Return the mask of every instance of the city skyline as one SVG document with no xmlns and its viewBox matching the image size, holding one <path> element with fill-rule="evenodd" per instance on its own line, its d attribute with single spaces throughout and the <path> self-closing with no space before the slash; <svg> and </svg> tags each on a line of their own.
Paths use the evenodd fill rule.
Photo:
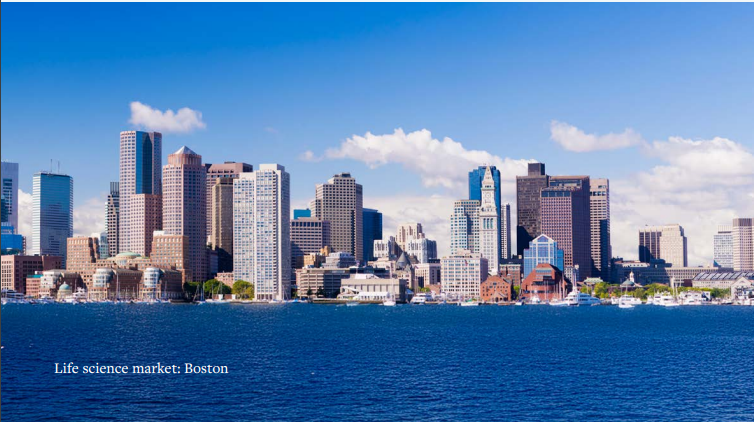
<svg viewBox="0 0 754 422">
<path fill-rule="evenodd" d="M 394 5 L 376 9 L 369 5 L 330 6 L 312 12 L 333 26 L 325 32 L 303 18 L 282 18 L 281 7 L 244 5 L 260 17 L 233 17 L 229 25 L 238 36 L 229 44 L 227 31 L 201 42 L 136 49 L 129 42 L 141 43 L 143 34 L 128 42 L 119 39 L 108 18 L 96 23 L 103 33 L 98 41 L 84 41 L 85 31 L 62 31 L 54 53 L 45 47 L 51 30 L 77 22 L 76 6 L 64 10 L 55 5 L 39 13 L 28 5 L 5 5 L 19 15 L 35 13 L 35 19 L 3 20 L 3 103 L 15 106 L 2 108 L 2 159 L 19 163 L 19 232 L 30 238 L 31 175 L 48 167 L 51 158 L 61 161 L 61 171 L 77 181 L 74 193 L 74 235 L 105 231 L 105 205 L 110 181 L 118 181 L 117 133 L 128 130 L 163 131 L 161 163 L 184 143 L 210 162 L 281 163 L 291 175 L 291 208 L 304 208 L 313 197 L 312 188 L 337 173 L 350 172 L 364 188 L 363 207 L 382 211 L 385 236 L 403 221 L 421 221 L 429 238 L 437 240 L 439 256 L 449 254 L 449 218 L 455 200 L 465 197 L 467 173 L 481 164 L 495 165 L 501 172 L 501 202 L 511 202 L 511 222 L 515 222 L 515 175 L 525 175 L 528 161 L 545 162 L 550 175 L 582 174 L 610 180 L 612 256 L 637 259 L 637 230 L 646 225 L 681 224 L 688 239 L 689 266 L 711 263 L 717 226 L 748 215 L 754 207 L 752 156 L 753 131 L 747 117 L 754 114 L 754 89 L 748 80 L 754 65 L 746 40 L 753 31 L 742 24 L 754 14 L 750 5 L 719 9 L 712 5 L 692 5 L 672 10 L 672 16 L 697 23 L 698 33 L 678 35 L 662 24 L 671 14 L 668 6 L 582 5 L 569 9 L 553 4 L 538 13 L 526 5 Z M 210 89 L 196 86 L 186 63 L 206 58 L 214 66 L 265 61 L 248 76 L 228 70 L 222 75 L 200 64 Z M 196 19 L 202 9 L 219 14 L 224 6 L 178 6 L 178 16 L 164 16 L 164 27 L 151 36 L 186 34 L 180 19 Z M 455 41 L 437 33 L 448 24 L 462 32 L 469 22 L 483 23 L 500 20 L 527 37 L 520 43 L 506 30 L 491 28 Z M 258 19 L 270 20 L 259 30 L 270 30 L 282 22 L 301 28 L 271 43 L 238 28 Z M 646 22 L 646 33 L 624 46 L 609 37 L 577 49 L 569 48 L 598 30 L 614 36 L 631 33 L 638 21 Z M 515 21 L 523 17 L 552 29 L 540 36 Z M 435 37 L 430 46 L 444 47 L 444 56 L 419 46 Z M 702 25 L 697 15 L 710 9 L 718 12 Z M 119 6 L 99 5 L 93 14 L 117 11 Z M 163 15 L 163 6 L 146 4 L 143 10 Z M 576 27 L 589 15 L 597 17 L 585 28 Z M 566 35 L 563 41 L 551 40 L 556 30 Z M 95 48 L 101 41 L 113 47 L 107 51 Z M 337 22 L 345 13 L 353 20 L 347 24 Z M 463 76 L 450 85 L 451 71 Z M 389 71 L 400 62 L 402 75 Z M 326 63 L 341 67 L 331 75 Z M 266 107 L 242 99 L 245 94 Z M 75 51 L 61 44 L 85 46 Z M 92 69 L 77 74 L 83 63 Z M 157 112 L 175 109 L 173 116 Z M 674 71 L 692 67 L 698 72 Z"/>
</svg>

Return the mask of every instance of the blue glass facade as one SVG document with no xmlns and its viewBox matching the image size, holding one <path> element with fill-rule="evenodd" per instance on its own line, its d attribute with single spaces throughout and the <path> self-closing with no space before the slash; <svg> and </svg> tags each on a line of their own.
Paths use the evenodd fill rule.
<svg viewBox="0 0 754 422">
<path fill-rule="evenodd" d="M 524 272 L 522 278 L 528 276 L 536 267 L 539 263 L 546 263 L 554 266 L 563 272 L 564 266 L 564 250 L 558 249 L 556 241 L 549 237 L 544 235 L 540 235 L 534 239 L 529 244 L 529 248 L 524 250 Z"/>
<path fill-rule="evenodd" d="M 293 213 L 293 217 L 294 219 L 311 217 L 311 210 L 309 209 L 294 209 Z"/>
<path fill-rule="evenodd" d="M 11 224 L 7 222 L 3 222 L 1 227 L 0 234 L 0 243 L 3 253 L 10 250 L 16 250 L 22 253 L 24 249 L 23 240 L 23 236 L 15 233 L 15 228 Z"/>
<path fill-rule="evenodd" d="M 30 254 L 61 256 L 65 266 L 67 238 L 73 236 L 73 181 L 71 176 L 44 172 L 34 174 L 33 181 L 32 239 L 32 249 Z"/>
<path fill-rule="evenodd" d="M 363 210 L 363 248 L 365 260 L 370 261 L 374 260 L 374 240 L 382 240 L 382 233 L 383 229 L 382 224 L 382 215 L 378 210 L 365 208 Z"/>
<path fill-rule="evenodd" d="M 484 177 L 486 166 L 479 166 L 478 168 L 469 172 L 469 200 L 482 200 L 481 193 L 482 181 Z M 498 215 L 503 215 L 500 211 L 501 204 L 500 175 L 500 171 L 494 166 L 490 166 L 493 179 L 495 183 L 495 203 L 498 210 Z"/>
</svg>

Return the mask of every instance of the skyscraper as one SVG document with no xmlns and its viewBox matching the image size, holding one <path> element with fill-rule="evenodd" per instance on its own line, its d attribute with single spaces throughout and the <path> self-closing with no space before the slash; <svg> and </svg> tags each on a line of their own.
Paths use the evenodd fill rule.
<svg viewBox="0 0 754 422">
<path fill-rule="evenodd" d="M 526 278 L 538 265 L 544 263 L 552 265 L 562 272 L 564 266 L 564 255 L 563 250 L 559 249 L 556 241 L 545 235 L 540 235 L 531 241 L 528 248 L 524 252 L 524 268 L 522 278 Z"/>
<path fill-rule="evenodd" d="M 649 263 L 655 259 L 660 259 L 660 238 L 662 234 L 662 226 L 647 226 L 639 229 L 639 260 L 642 262 Z"/>
<path fill-rule="evenodd" d="M 210 206 L 210 219 L 211 223 L 210 232 L 210 242 L 218 254 L 218 272 L 227 272 L 232 271 L 233 237 L 233 181 L 235 177 L 215 178 L 208 199 Z"/>
<path fill-rule="evenodd" d="M 496 204 L 496 193 L 499 197 L 499 185 L 496 186 L 491 167 L 487 167 L 483 177 L 481 190 L 482 195 L 479 212 L 479 247 L 482 257 L 486 258 L 488 262 L 488 268 L 491 274 L 496 275 L 499 269 L 501 255 L 500 244 L 501 246 L 500 237 L 501 231 L 499 225 L 500 220 L 499 209 L 499 200 Z"/>
<path fill-rule="evenodd" d="M 501 214 L 500 218 L 501 224 L 501 251 L 502 259 L 506 260 L 511 258 L 511 250 L 512 246 L 511 239 L 511 226 L 510 213 L 511 211 L 509 203 L 505 203 L 501 205 Z"/>
<path fill-rule="evenodd" d="M 67 242 L 67 238 L 73 236 L 73 179 L 67 175 L 44 172 L 34 174 L 33 181 L 32 237 L 31 255 L 47 255 L 60 256 L 65 269 Z"/>
<path fill-rule="evenodd" d="M 161 203 L 162 183 L 161 147 L 162 135 L 158 132 L 124 131 L 120 133 L 120 175 L 119 182 L 120 218 L 118 239 L 119 245 L 119 252 L 133 252 L 145 255 L 149 254 L 151 249 L 151 234 L 145 233 L 152 227 L 146 227 L 154 222 L 154 216 L 161 213 L 161 207 L 155 209 L 154 204 Z M 146 195 L 150 197 L 143 197 L 132 204 L 132 198 L 136 195 Z M 133 209 L 145 206 L 152 206 L 152 209 Z M 152 218 L 152 222 L 147 222 L 143 218 Z M 161 226 L 152 230 L 159 230 Z"/>
<path fill-rule="evenodd" d="M 206 169 L 202 164 L 202 157 L 184 145 L 176 152 L 168 156 L 168 163 L 163 170 L 163 231 L 168 235 L 184 235 L 188 237 L 189 247 L 189 257 L 188 268 L 194 281 L 205 281 L 207 276 L 206 221 Z"/>
<path fill-rule="evenodd" d="M 540 197 L 540 193 L 542 189 L 548 187 L 549 179 L 545 172 L 545 163 L 529 163 L 527 176 L 516 176 L 517 194 L 517 226 L 516 230 L 517 244 L 517 255 L 523 255 L 523 251 L 532 239 L 541 234 Z"/>
<path fill-rule="evenodd" d="M 683 227 L 676 224 L 662 226 L 662 234 L 660 237 L 660 258 L 674 267 L 687 267 L 687 239 L 685 236 Z"/>
<path fill-rule="evenodd" d="M 549 178 L 549 187 L 541 189 L 540 196 L 541 229 L 542 233 L 555 240 L 564 253 L 564 267 L 563 272 L 567 274 L 575 274 L 574 270 L 578 269 L 578 281 L 591 277 L 592 262 L 591 255 L 590 186 L 590 180 L 588 176 L 554 176 Z"/>
<path fill-rule="evenodd" d="M 734 218 L 732 224 L 733 252 L 733 267 L 735 271 L 754 271 L 754 219 L 750 218 Z"/>
<path fill-rule="evenodd" d="M 357 260 L 364 262 L 363 239 L 363 189 L 348 172 L 334 175 L 327 183 L 317 185 L 315 198 L 311 203 L 312 217 L 330 222 L 331 234 L 331 245 L 336 252 L 348 252 L 355 256 Z"/>
<path fill-rule="evenodd" d="M 498 249 L 500 253 L 498 260 L 510 258 L 510 205 L 501 201 L 501 182 L 500 171 L 494 166 L 489 166 L 483 165 L 469 172 L 469 200 L 475 200 L 482 201 L 483 179 L 488 168 L 491 173 L 494 184 L 494 202 L 497 212 L 498 217 L 497 226 L 500 229 Z M 494 268 L 491 262 L 488 268 Z"/>
<path fill-rule="evenodd" d="M 363 208 L 363 245 L 365 261 L 374 261 L 374 240 L 382 240 L 382 233 L 383 229 L 382 224 L 382 213 L 375 209 Z"/>
<path fill-rule="evenodd" d="M 212 207 L 214 206 L 211 201 L 212 195 L 212 190 L 216 179 L 232 179 L 237 178 L 240 173 L 253 171 L 253 166 L 250 164 L 227 161 L 221 164 L 212 164 L 208 163 L 204 164 L 206 169 L 206 194 L 205 196 L 207 200 L 206 209 L 207 222 L 206 227 L 206 233 L 212 233 Z M 232 187 L 231 194 L 232 196 Z"/>
<path fill-rule="evenodd" d="M 601 277 L 604 280 L 608 280 L 610 275 L 609 269 L 609 265 L 611 257 L 610 216 L 609 187 L 609 181 L 605 178 L 598 178 L 590 180 L 590 208 L 591 230 L 591 253 L 593 264 L 592 275 Z"/>
<path fill-rule="evenodd" d="M 5 200 L 5 213 L 8 224 L 9 223 L 13 226 L 14 230 L 18 230 L 18 164 L 16 163 L 6 161 L 2 161 L 0 170 L 2 181 L 2 195 Z"/>
<path fill-rule="evenodd" d="M 294 269 L 299 269 L 303 267 L 304 256 L 314 253 L 318 253 L 323 248 L 329 245 L 330 241 L 330 222 L 308 217 L 301 217 L 290 221 L 291 227 L 290 235 L 291 241 L 291 253 L 292 265 Z"/>
<path fill-rule="evenodd" d="M 396 231 L 396 243 L 400 248 L 405 250 L 407 244 L 410 239 L 417 239 L 425 237 L 423 231 L 421 223 L 413 222 L 408 222 L 399 224 Z"/>
<path fill-rule="evenodd" d="M 714 241 L 713 245 L 714 249 L 713 253 L 714 265 L 724 268 L 733 269 L 733 244 L 732 225 L 720 225 L 717 232 L 714 236 Z"/>
<path fill-rule="evenodd" d="M 251 282 L 255 286 L 256 298 L 261 300 L 286 299 L 290 298 L 291 255 L 290 232 L 290 177 L 283 166 L 275 164 L 262 164 L 257 171 L 241 173 L 234 183 L 234 279 Z"/>
<path fill-rule="evenodd" d="M 110 192 L 107 198 L 106 210 L 107 238 L 108 256 L 114 257 L 119 253 L 120 213 L 120 203 L 119 182 L 110 182 Z"/>
<path fill-rule="evenodd" d="M 451 217 L 451 255 L 455 255 L 458 251 L 465 250 L 472 253 L 479 253 L 479 217 L 480 201 L 474 200 L 459 200 L 454 202 L 454 208 Z"/>
</svg>

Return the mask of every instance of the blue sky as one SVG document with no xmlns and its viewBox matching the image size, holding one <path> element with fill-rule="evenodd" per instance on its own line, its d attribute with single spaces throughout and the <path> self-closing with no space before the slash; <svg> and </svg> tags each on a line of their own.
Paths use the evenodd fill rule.
<svg viewBox="0 0 754 422">
<path fill-rule="evenodd" d="M 399 157 L 405 150 L 388 150 L 384 164 L 370 169 L 363 153 L 324 154 L 354 135 L 386 135 L 401 127 L 406 133 L 427 129 L 435 139 L 451 138 L 466 150 L 485 151 L 502 159 L 543 161 L 551 174 L 586 174 L 610 177 L 616 197 L 616 249 L 628 255 L 637 225 L 661 223 L 663 218 L 686 225 L 696 262 L 702 264 L 711 249 L 711 230 L 730 216 L 754 209 L 754 202 L 736 200 L 734 192 L 754 191 L 746 168 L 733 176 L 743 178 L 723 196 L 704 201 L 711 206 L 695 210 L 688 191 L 665 207 L 630 216 L 630 210 L 656 204 L 667 192 L 645 195 L 646 205 L 627 193 L 664 171 L 680 170 L 696 174 L 689 153 L 716 147 L 715 136 L 732 141 L 721 148 L 734 156 L 750 154 L 754 140 L 754 4 L 269 4 L 9 4 L 2 8 L 2 158 L 20 163 L 21 189 L 30 193 L 32 174 L 56 158 L 75 181 L 75 198 L 82 232 L 100 224 L 100 197 L 118 176 L 118 132 L 133 128 L 129 104 L 135 100 L 160 110 L 188 107 L 201 113 L 205 128 L 186 133 L 164 133 L 164 156 L 185 144 L 202 155 L 206 163 L 227 160 L 284 164 L 291 174 L 293 204 L 304 204 L 313 194 L 315 186 L 336 172 L 351 171 L 365 187 L 365 205 L 386 208 L 387 224 L 422 214 L 424 205 L 442 209 L 424 222 L 440 241 L 448 230 L 440 223 L 449 199 L 463 196 L 459 189 L 430 183 L 432 176 Z M 553 139 L 552 120 L 576 127 L 587 135 L 623 134 L 628 127 L 642 139 L 625 147 L 575 152 Z M 675 163 L 662 156 L 664 146 L 682 148 Z M 681 145 L 668 143 L 672 136 L 690 141 Z M 307 150 L 318 160 L 299 159 Z M 438 156 L 437 167 L 447 163 Z M 706 193 L 711 186 L 696 186 Z"/>
</svg>

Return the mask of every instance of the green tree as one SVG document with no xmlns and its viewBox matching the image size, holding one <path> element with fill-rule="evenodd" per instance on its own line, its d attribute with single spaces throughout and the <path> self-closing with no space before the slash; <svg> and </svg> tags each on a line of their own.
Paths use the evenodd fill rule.
<svg viewBox="0 0 754 422">
<path fill-rule="evenodd" d="M 230 294 L 232 289 L 223 283 L 216 279 L 212 279 L 204 282 L 204 292 L 205 296 L 220 294 Z"/>
<path fill-rule="evenodd" d="M 233 285 L 231 290 L 232 294 L 234 294 L 238 297 L 245 299 L 254 299 L 254 287 L 252 283 L 247 282 L 243 280 L 237 280 Z"/>
<path fill-rule="evenodd" d="M 197 292 L 200 283 L 198 282 L 186 282 L 183 286 L 184 292 L 187 298 L 192 299 L 193 299 Z"/>
</svg>

